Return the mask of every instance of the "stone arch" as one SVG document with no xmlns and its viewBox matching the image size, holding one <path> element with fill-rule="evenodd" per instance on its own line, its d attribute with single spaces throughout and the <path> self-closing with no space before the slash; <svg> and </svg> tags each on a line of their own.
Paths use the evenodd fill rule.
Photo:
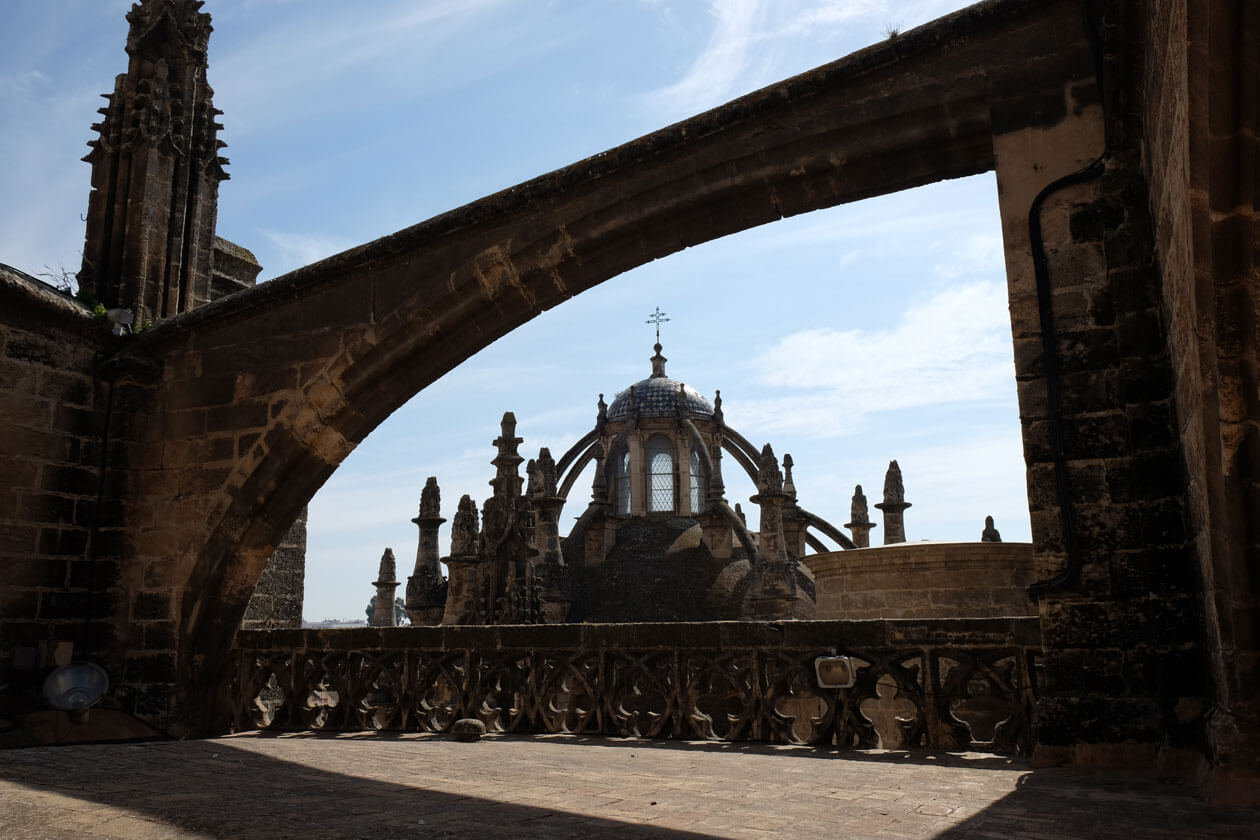
<svg viewBox="0 0 1260 840">
<path fill-rule="evenodd" d="M 188 733 L 213 728 L 214 686 L 221 682 L 223 658 L 262 566 L 292 519 L 350 451 L 396 408 L 466 358 L 537 314 L 628 269 L 687 247 L 784 217 L 994 168 L 996 135 L 1067 120 L 1098 122 L 1091 55 L 1075 3 L 986 5 L 965 11 L 604 153 L 170 320 L 140 336 L 126 354 L 162 360 L 162 375 L 148 390 L 149 444 L 126 468 L 150 499 L 172 491 L 179 504 L 153 503 L 137 514 L 165 524 L 133 533 L 131 550 L 143 564 L 168 566 L 175 593 L 179 633 L 176 704 Z M 194 453 L 214 445 L 232 452 L 210 467 Z M 1061 110 L 1073 89 L 1080 105 L 1072 118 Z M 183 533 L 177 547 L 160 543 L 158 533 Z"/>
</svg>

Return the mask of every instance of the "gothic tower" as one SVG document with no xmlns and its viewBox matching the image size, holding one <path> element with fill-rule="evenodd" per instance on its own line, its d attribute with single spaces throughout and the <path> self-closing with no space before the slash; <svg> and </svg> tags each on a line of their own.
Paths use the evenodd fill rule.
<svg viewBox="0 0 1260 840">
<path fill-rule="evenodd" d="M 93 166 L 82 268 L 78 276 L 80 288 L 91 290 L 105 307 L 131 309 L 138 323 L 183 312 L 209 301 L 219 181 L 227 179 L 217 133 L 220 128 L 206 76 L 210 15 L 200 11 L 202 0 L 140 0 L 127 15 L 130 26 L 126 47 L 130 62 L 126 73 L 118 76 L 114 93 L 105 95 L 104 119 L 92 127 L 100 133 L 84 160 Z"/>
</svg>

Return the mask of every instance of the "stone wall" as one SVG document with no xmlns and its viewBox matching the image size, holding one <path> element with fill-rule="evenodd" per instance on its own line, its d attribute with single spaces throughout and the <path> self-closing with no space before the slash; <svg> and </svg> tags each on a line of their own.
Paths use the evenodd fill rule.
<svg viewBox="0 0 1260 840">
<path fill-rule="evenodd" d="M 241 628 L 250 629 L 302 626 L 307 528 L 307 509 L 304 508 L 276 549 L 263 571 L 248 604 Z"/>
<path fill-rule="evenodd" d="M 0 709 L 33 708 L 44 676 L 51 666 L 113 644 L 125 631 L 114 622 L 115 587 L 120 571 L 118 532 L 96 528 L 99 502 L 116 509 L 111 490 L 100 484 L 103 439 L 102 406 L 109 399 L 107 386 L 99 386 L 94 377 L 100 356 L 111 344 L 108 327 L 76 303 L 15 272 L 0 267 L 0 310 L 6 314 L 0 326 L 0 471 Z"/>
<path fill-rule="evenodd" d="M 1250 789 L 1252 801 L 1260 801 L 1260 626 L 1254 619 L 1260 609 L 1260 528 L 1260 397 L 1260 338 L 1256 314 L 1260 309 L 1260 216 L 1254 211 L 1260 186 L 1256 103 L 1260 72 L 1260 19 L 1251 3 L 1152 1 L 1143 15 L 1125 5 L 1112 11 L 1114 20 L 1141 24 L 1117 30 L 1112 37 L 1131 58 L 1123 70 L 1142 95 L 1124 127 L 1126 143 L 1138 150 L 1150 185 L 1150 201 L 1161 273 L 1160 301 L 1175 364 L 1173 374 L 1179 436 L 1188 472 L 1188 510 L 1191 536 L 1201 565 L 1203 632 L 1210 659 L 1214 707 L 1206 731 L 1214 768 L 1207 792 L 1237 799 L 1234 792 Z"/>
<path fill-rule="evenodd" d="M 845 620 L 1021 616 L 1036 615 L 1036 606 L 1028 598 L 1027 587 L 1038 578 L 1031 543 L 941 542 L 915 542 L 805 556 L 804 562 L 813 572 L 817 589 L 817 619 Z"/>
</svg>

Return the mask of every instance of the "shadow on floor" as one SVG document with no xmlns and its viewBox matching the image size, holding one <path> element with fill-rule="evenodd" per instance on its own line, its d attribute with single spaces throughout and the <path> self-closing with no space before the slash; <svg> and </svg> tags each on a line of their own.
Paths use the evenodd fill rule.
<svg viewBox="0 0 1260 840">
<path fill-rule="evenodd" d="M 459 838 L 577 838 L 614 836 L 658 840 L 684 840 L 705 835 L 425 789 L 422 778 L 410 786 L 334 772 L 253 753 L 224 739 L 194 742 L 154 742 L 143 744 L 98 744 L 8 751 L 0 765 L 0 779 L 45 794 L 56 794 L 122 811 L 109 813 L 88 807 L 77 814 L 50 814 L 47 799 L 36 797 L 37 807 L 19 802 L 0 803 L 0 825 L 24 825 L 24 836 L 51 838 L 80 836 L 67 826 L 78 823 L 91 837 L 93 824 L 107 826 L 110 818 L 124 821 L 104 836 L 128 836 L 127 820 L 136 821 L 143 836 L 155 836 L 135 819 L 158 821 L 168 828 L 160 836 L 176 836 L 170 829 L 210 837 L 279 839 L 283 838 L 344 837 L 389 840 L 418 837 Z M 365 769 L 380 770 L 367 743 L 361 753 Z"/>
</svg>

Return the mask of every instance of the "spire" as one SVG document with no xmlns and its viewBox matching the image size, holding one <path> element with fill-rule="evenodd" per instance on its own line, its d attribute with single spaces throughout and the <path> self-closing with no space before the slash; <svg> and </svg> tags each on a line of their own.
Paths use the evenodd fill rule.
<svg viewBox="0 0 1260 840">
<path fill-rule="evenodd" d="M 209 301 L 211 294 L 211 265 L 217 213 L 218 184 L 227 178 L 217 132 L 221 129 L 206 78 L 210 16 L 200 11 L 202 0 L 141 0 L 126 15 L 130 28 L 126 44 L 129 61 L 127 72 L 118 76 L 101 121 L 92 126 L 98 133 L 85 160 L 93 165 L 79 286 L 91 289 L 106 308 L 131 309 L 137 322 L 178 314 Z"/>
<path fill-rule="evenodd" d="M 518 454 L 518 447 L 524 440 L 516 436 L 516 419 L 513 413 L 509 411 L 504 413 L 501 422 L 501 435 L 492 442 L 499 452 L 491 462 L 497 469 L 496 476 L 490 483 L 498 497 L 515 498 L 520 496 L 522 480 L 517 472 L 519 465 L 525 460 Z"/>
<path fill-rule="evenodd" d="M 607 417 L 608 407 L 604 399 L 604 395 L 600 392 L 597 407 L 597 427 L 602 429 L 607 422 Z"/>
<path fill-rule="evenodd" d="M 784 475 L 783 488 L 784 492 L 787 493 L 792 500 L 796 500 L 797 492 L 793 480 L 792 471 L 794 463 L 791 455 L 786 453 L 785 454 L 782 462 Z"/>
<path fill-rule="evenodd" d="M 427 480 L 422 492 L 418 516 L 410 521 L 418 526 L 419 532 L 416 556 L 413 572 L 407 579 L 405 605 L 411 623 L 416 626 L 437 624 L 441 621 L 444 611 L 447 589 L 447 584 L 441 573 L 438 543 L 438 530 L 445 521 L 440 514 L 440 490 L 436 477 L 430 476 Z"/>
</svg>

